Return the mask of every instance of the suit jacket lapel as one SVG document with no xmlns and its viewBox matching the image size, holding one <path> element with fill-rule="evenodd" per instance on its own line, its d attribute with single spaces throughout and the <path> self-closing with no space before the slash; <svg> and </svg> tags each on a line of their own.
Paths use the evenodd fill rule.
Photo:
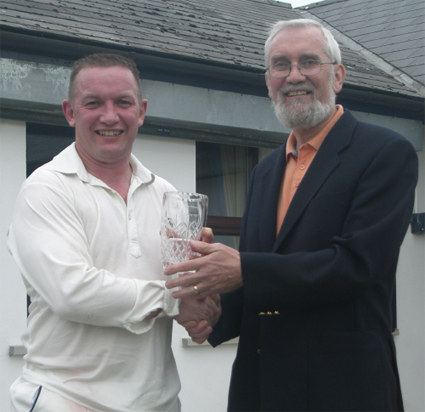
<svg viewBox="0 0 425 412">
<path fill-rule="evenodd" d="M 273 252 L 276 252 L 287 235 L 296 223 L 313 197 L 314 197 L 329 175 L 340 162 L 339 153 L 342 150 L 349 144 L 357 120 L 345 109 L 345 113 L 328 134 L 310 166 L 297 191 L 290 205 L 279 233 L 273 247 Z"/>
<path fill-rule="evenodd" d="M 286 143 L 277 149 L 273 161 L 269 162 L 268 167 L 263 173 L 260 180 L 261 188 L 261 196 L 258 200 L 262 204 L 259 226 L 259 233 L 261 241 L 260 247 L 262 252 L 271 252 L 276 239 L 276 229 L 277 207 L 281 182 L 286 165 L 286 158 L 285 154 L 286 150 Z"/>
</svg>

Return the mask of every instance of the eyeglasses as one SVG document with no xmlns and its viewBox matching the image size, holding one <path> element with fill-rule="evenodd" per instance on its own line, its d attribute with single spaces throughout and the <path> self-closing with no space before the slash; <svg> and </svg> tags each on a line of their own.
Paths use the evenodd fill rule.
<svg viewBox="0 0 425 412">
<path fill-rule="evenodd" d="M 322 62 L 315 60 L 305 60 L 295 64 L 290 64 L 286 62 L 282 61 L 276 61 L 271 64 L 267 69 L 272 77 L 279 78 L 283 78 L 289 76 L 290 73 L 293 66 L 297 66 L 300 73 L 305 76 L 309 76 L 317 74 L 321 71 L 322 65 L 327 64 L 337 64 L 337 62 Z"/>
</svg>

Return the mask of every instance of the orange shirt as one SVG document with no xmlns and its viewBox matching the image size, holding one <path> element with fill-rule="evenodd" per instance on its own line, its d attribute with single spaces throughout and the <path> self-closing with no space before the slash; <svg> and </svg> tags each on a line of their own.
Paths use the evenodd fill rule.
<svg viewBox="0 0 425 412">
<path fill-rule="evenodd" d="M 295 149 L 296 143 L 295 135 L 292 131 L 289 137 L 286 146 L 286 158 L 287 162 L 284 175 L 282 182 L 277 212 L 277 233 L 278 233 L 293 197 L 304 176 L 321 145 L 329 132 L 344 112 L 342 105 L 336 105 L 337 110 L 332 118 L 319 133 L 308 142 L 302 145 L 298 149 L 298 153 Z"/>
</svg>

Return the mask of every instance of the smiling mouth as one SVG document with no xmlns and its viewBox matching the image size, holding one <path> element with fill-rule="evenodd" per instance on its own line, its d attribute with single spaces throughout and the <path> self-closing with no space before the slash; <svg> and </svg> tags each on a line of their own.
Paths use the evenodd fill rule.
<svg viewBox="0 0 425 412">
<path fill-rule="evenodd" d="M 298 96 L 310 94 L 311 92 L 303 90 L 299 91 L 291 91 L 287 93 L 286 92 L 286 96 L 290 97 L 294 96 Z"/>
<path fill-rule="evenodd" d="M 118 131 L 97 131 L 96 133 L 101 135 L 104 136 L 110 137 L 112 136 L 116 136 L 122 133 L 122 130 Z"/>
</svg>

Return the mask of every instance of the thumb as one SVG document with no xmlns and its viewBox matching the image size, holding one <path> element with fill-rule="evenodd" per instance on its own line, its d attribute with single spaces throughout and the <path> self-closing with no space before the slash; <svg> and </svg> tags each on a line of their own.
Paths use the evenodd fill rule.
<svg viewBox="0 0 425 412">
<path fill-rule="evenodd" d="M 207 243 L 212 243 L 214 236 L 212 229 L 208 227 L 204 227 L 202 230 L 201 237 L 202 235 L 202 241 L 206 242 Z"/>
</svg>

